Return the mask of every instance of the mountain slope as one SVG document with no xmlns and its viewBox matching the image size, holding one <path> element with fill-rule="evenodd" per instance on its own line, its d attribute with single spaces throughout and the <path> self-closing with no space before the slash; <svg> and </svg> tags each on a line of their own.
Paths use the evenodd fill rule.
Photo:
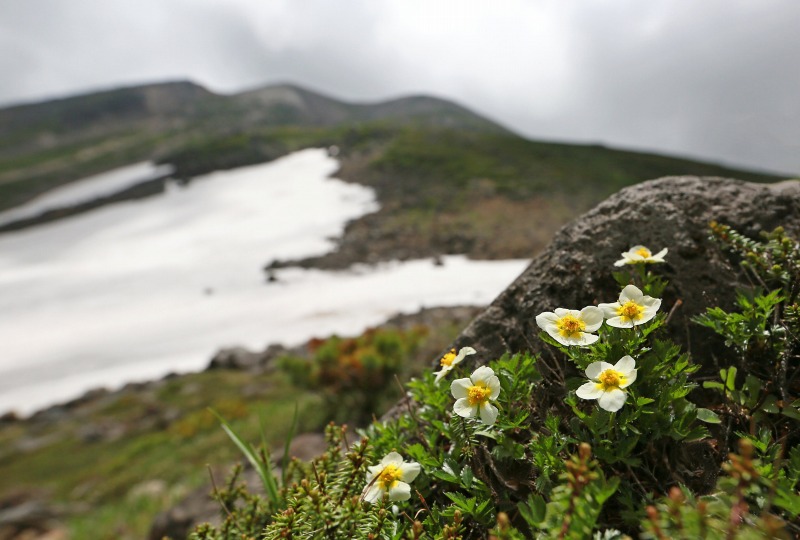
<svg viewBox="0 0 800 540">
<path fill-rule="evenodd" d="M 493 131 L 503 131 L 497 125 L 445 100 L 423 97 L 404 98 L 376 104 L 349 104 L 291 85 L 277 85 L 229 96 L 215 94 L 191 82 L 182 81 L 131 87 L 0 109 L 0 210 L 22 203 L 54 186 L 135 161 L 160 158 L 217 139 L 258 137 L 262 130 L 289 126 L 305 130 L 380 121 L 396 124 L 413 124 Z M 220 143 L 206 165 L 187 167 L 188 173 L 208 172 L 209 168 L 230 167 L 274 157 L 274 152 L 233 152 L 228 156 L 222 156 L 231 145 L 229 141 Z"/>
<path fill-rule="evenodd" d="M 724 176 L 759 182 L 775 181 L 776 177 L 684 159 L 583 145 L 556 144 L 525 139 L 452 102 L 427 96 L 413 96 L 372 104 L 351 104 L 292 85 L 276 85 L 228 96 L 218 95 L 187 81 L 127 88 L 0 110 L 0 210 L 17 205 L 53 187 L 95 173 L 145 159 L 175 165 L 175 176 L 186 180 L 203 173 L 271 160 L 301 148 L 338 146 L 341 178 L 375 187 L 382 210 L 350 224 L 335 253 L 301 263 L 339 268 L 357 262 L 463 253 L 478 258 L 528 257 L 543 247 L 562 224 L 624 186 L 666 175 Z M 121 195 L 126 198 L 154 193 L 153 188 Z M 39 219 L 16 226 L 35 224 Z"/>
</svg>

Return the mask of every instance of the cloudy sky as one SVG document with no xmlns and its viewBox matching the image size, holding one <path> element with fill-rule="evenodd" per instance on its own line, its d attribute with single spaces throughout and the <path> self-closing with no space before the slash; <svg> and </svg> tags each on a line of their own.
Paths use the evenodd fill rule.
<svg viewBox="0 0 800 540">
<path fill-rule="evenodd" d="M 375 101 L 418 92 L 453 99 L 531 138 L 597 143 L 683 155 L 800 175 L 800 0 L 787 0 L 136 0 L 5 0 L 0 7 L 0 106 L 122 85 L 187 78 L 225 94 L 276 82 L 293 82 L 349 101 Z"/>
</svg>

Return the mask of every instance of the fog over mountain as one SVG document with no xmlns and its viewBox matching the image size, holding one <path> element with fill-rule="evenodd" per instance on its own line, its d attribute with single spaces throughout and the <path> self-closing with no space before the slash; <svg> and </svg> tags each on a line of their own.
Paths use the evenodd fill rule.
<svg viewBox="0 0 800 540">
<path fill-rule="evenodd" d="M 136 3 L 91 0 L 71 4 L 55 0 L 32 0 L 0 4 L 0 71 L 0 104 L 7 105 L 122 85 L 188 78 L 219 92 L 235 92 L 272 83 L 291 81 L 351 101 L 375 101 L 404 95 L 424 93 L 453 99 L 529 137 L 608 144 L 698 157 L 797 175 L 800 167 L 800 105 L 796 100 L 800 79 L 796 59 L 800 46 L 800 4 L 791 0 L 678 2 L 665 0 L 574 3 L 540 0 L 510 0 L 500 5 L 478 1 L 404 2 L 361 0 L 344 3 L 315 0 L 262 2 L 255 0 L 145 0 Z"/>
</svg>

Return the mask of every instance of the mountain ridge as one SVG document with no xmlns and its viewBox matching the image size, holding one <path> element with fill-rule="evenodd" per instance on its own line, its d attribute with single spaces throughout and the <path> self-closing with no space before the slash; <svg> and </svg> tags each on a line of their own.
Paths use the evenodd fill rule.
<svg viewBox="0 0 800 540">
<path fill-rule="evenodd" d="M 143 120 L 152 116 L 163 116 L 190 119 L 195 116 L 210 113 L 241 114 L 243 105 L 247 110 L 258 109 L 260 120 L 269 120 L 279 124 L 304 125 L 333 125 L 345 122 L 411 118 L 421 121 L 431 114 L 446 115 L 452 125 L 459 125 L 455 120 L 462 120 L 461 128 L 467 125 L 489 129 L 505 129 L 490 121 L 449 100 L 425 95 L 411 95 L 370 102 L 348 102 L 290 83 L 273 84 L 233 94 L 219 94 L 189 80 L 181 80 L 129 86 L 0 108 L 0 139 L 16 130 L 32 131 L 49 129 L 59 133 L 73 129 L 87 129 L 86 125 L 111 120 Z M 286 109 L 297 109 L 292 113 Z"/>
<path fill-rule="evenodd" d="M 474 258 L 518 258 L 544 247 L 558 227 L 619 189 L 648 179 L 673 175 L 719 176 L 759 182 L 774 182 L 779 176 L 750 172 L 689 159 L 604 147 L 528 140 L 458 104 L 432 96 L 412 95 L 369 104 L 349 103 L 288 82 L 229 95 L 216 94 L 188 80 L 123 88 L 0 110 L 0 210 L 19 205 L 54 187 L 130 163 L 149 161 L 174 166 L 173 177 L 188 182 L 198 175 L 272 160 L 294 151 L 311 147 L 336 148 L 339 178 L 374 188 L 382 209 L 348 225 L 335 253 L 320 259 L 299 262 L 319 267 L 346 267 L 354 263 L 465 253 Z M 155 195 L 164 187 L 155 183 L 149 187 L 9 226 L 8 230 L 37 224 L 126 199 Z M 276 268 L 287 261 L 264 261 Z"/>
</svg>

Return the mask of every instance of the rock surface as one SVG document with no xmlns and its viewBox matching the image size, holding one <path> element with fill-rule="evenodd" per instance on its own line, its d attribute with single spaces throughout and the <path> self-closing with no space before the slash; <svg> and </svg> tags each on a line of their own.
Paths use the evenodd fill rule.
<svg viewBox="0 0 800 540">
<path fill-rule="evenodd" d="M 509 351 L 543 352 L 549 347 L 538 338 L 539 330 L 535 322 L 535 315 L 559 307 L 578 309 L 601 302 L 615 302 L 618 286 L 612 276 L 614 262 L 633 245 L 642 244 L 655 251 L 668 247 L 667 263 L 658 265 L 657 272 L 669 280 L 661 309 L 669 311 L 679 299 L 684 303 L 676 309 L 667 330 L 706 370 L 713 371 L 714 352 L 719 343 L 710 332 L 691 322 L 691 317 L 703 312 L 708 304 L 732 308 L 736 284 L 741 282 L 741 274 L 709 238 L 709 222 L 713 220 L 730 226 L 749 237 L 757 238 L 760 231 L 770 231 L 781 224 L 796 239 L 800 230 L 800 181 L 792 180 L 769 185 L 712 177 L 683 176 L 657 179 L 624 189 L 559 230 L 548 248 L 536 257 L 522 275 L 461 333 L 453 346 L 473 346 L 480 353 L 467 359 L 476 364 L 484 363 Z"/>
<path fill-rule="evenodd" d="M 60 521 L 62 511 L 44 500 L 40 494 L 20 492 L 0 499 L 0 540 L 62 540 L 67 538 L 66 531 Z"/>
</svg>

